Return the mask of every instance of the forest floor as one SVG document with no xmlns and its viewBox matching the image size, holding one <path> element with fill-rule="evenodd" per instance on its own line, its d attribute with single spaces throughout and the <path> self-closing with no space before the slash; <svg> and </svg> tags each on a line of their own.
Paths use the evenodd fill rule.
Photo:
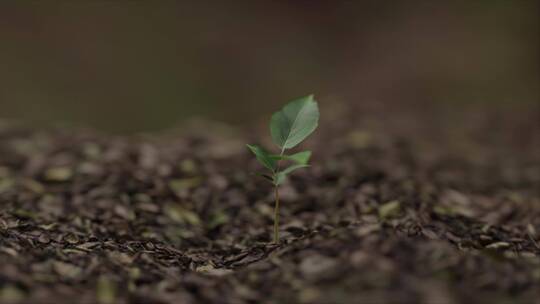
<svg viewBox="0 0 540 304">
<path fill-rule="evenodd" d="M 539 303 L 540 295 L 540 130 L 537 106 L 530 105 L 519 108 L 507 106 L 472 106 L 456 111 L 449 108 L 397 109 L 322 109 L 323 121 L 304 147 L 313 150 L 313 167 L 294 174 L 282 189 L 281 243 L 271 245 L 273 203 L 271 186 L 251 173 L 260 169 L 244 143 L 268 143 L 267 129 L 247 132 L 212 122 L 191 122 L 175 131 L 133 136 L 114 136 L 83 129 L 32 129 L 12 123 L 0 123 L 0 303 L 321 303 Z"/>
</svg>

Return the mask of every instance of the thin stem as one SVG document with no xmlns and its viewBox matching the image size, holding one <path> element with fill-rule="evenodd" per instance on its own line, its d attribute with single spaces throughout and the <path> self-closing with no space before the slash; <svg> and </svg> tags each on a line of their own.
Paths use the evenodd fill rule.
<svg viewBox="0 0 540 304">
<path fill-rule="evenodd" d="M 273 242 L 276 244 L 280 243 L 279 242 L 279 188 L 276 184 L 275 189 L 275 201 L 274 220 L 274 233 Z"/>
<path fill-rule="evenodd" d="M 274 184 L 275 190 L 274 189 L 275 199 L 274 221 L 274 233 L 273 242 L 276 244 L 280 243 L 279 242 L 279 186 L 278 184 Z M 281 160 L 278 160 L 276 168 L 274 175 L 274 179 L 279 172 Z M 283 147 L 280 153 L 280 156 L 283 156 L 285 149 Z"/>
</svg>

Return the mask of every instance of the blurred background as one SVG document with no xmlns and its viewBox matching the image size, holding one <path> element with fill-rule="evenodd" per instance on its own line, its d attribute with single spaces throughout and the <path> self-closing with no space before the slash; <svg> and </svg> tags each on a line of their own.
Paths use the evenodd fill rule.
<svg viewBox="0 0 540 304">
<path fill-rule="evenodd" d="M 540 68 L 539 43 L 539 1 L 448 1 L 441 3 L 430 1 L 184 1 L 1 1 L 0 10 L 0 118 L 22 120 L 38 126 L 54 123 L 83 125 L 114 133 L 164 130 L 191 117 L 200 116 L 242 126 L 267 116 L 283 103 L 295 97 L 314 93 L 325 107 L 338 102 L 356 106 L 395 107 L 402 108 L 441 104 L 459 107 L 465 104 L 478 104 L 483 107 L 505 104 L 537 108 L 539 101 Z"/>
</svg>

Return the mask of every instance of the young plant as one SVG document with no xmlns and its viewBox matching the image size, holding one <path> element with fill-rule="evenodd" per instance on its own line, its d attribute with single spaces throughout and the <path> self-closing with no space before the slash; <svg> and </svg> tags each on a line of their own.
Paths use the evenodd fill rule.
<svg viewBox="0 0 540 304">
<path fill-rule="evenodd" d="M 306 151 L 300 152 L 290 155 L 285 154 L 285 151 L 296 146 L 312 133 L 318 127 L 319 113 L 318 104 L 311 95 L 290 102 L 279 111 L 272 115 L 270 123 L 270 131 L 272 139 L 276 145 L 280 148 L 280 154 L 272 154 L 261 147 L 254 145 L 246 145 L 255 154 L 256 158 L 265 168 L 269 170 L 269 174 L 259 174 L 273 184 L 274 188 L 275 203 L 274 216 L 274 226 L 273 243 L 279 243 L 279 186 L 286 181 L 287 175 L 300 168 L 308 167 L 308 162 L 311 155 L 311 151 Z M 291 163 L 289 167 L 281 169 L 282 160 Z"/>
</svg>

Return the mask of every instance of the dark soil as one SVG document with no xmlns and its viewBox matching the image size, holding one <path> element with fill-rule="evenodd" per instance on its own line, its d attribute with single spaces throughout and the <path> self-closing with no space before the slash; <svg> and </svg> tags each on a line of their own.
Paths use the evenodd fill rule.
<svg viewBox="0 0 540 304">
<path fill-rule="evenodd" d="M 243 144 L 268 139 L 266 128 L 247 134 L 226 126 L 205 122 L 190 123 L 174 132 L 126 137 L 107 136 L 86 130 L 37 130 L 6 123 L 0 124 L 0 303 L 429 303 L 540 303 L 540 131 L 537 105 L 529 105 L 519 109 L 507 107 L 469 108 L 456 112 L 450 109 L 399 110 L 388 109 L 322 109 L 324 121 L 306 146 L 314 151 L 313 167 L 294 174 L 282 190 L 282 243 L 270 245 L 273 200 L 270 185 L 250 173 L 261 169 Z"/>
</svg>

